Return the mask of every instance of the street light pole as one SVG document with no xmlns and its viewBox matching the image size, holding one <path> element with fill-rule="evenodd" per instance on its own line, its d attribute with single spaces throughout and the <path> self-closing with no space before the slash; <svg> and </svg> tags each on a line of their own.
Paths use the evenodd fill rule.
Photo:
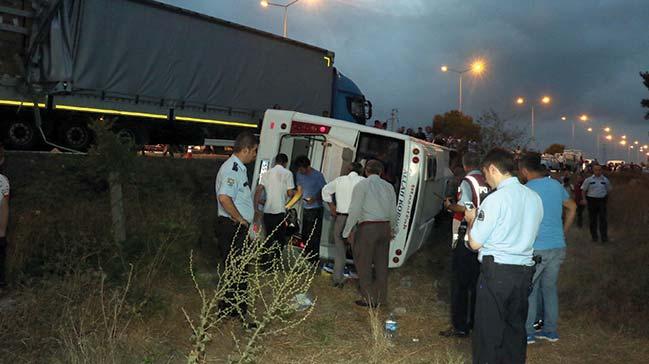
<svg viewBox="0 0 649 364">
<path fill-rule="evenodd" d="M 448 72 L 450 71 L 459 74 L 459 91 L 458 110 L 461 114 L 462 110 L 463 96 L 463 74 L 470 71 L 474 72 L 475 74 L 479 74 L 483 72 L 484 68 L 484 63 L 480 60 L 476 60 L 471 66 L 471 67 L 463 70 L 459 70 L 453 69 L 445 65 L 442 66 L 441 69 L 442 72 Z"/>
<path fill-rule="evenodd" d="M 535 141 L 535 117 L 534 106 L 532 103 L 531 108 L 531 138 L 533 144 Z"/>
<path fill-rule="evenodd" d="M 280 4 L 267 1 L 266 2 L 265 0 L 260 2 L 261 6 L 264 7 L 272 6 L 281 7 L 284 9 L 283 24 L 283 37 L 287 39 L 287 32 L 288 12 L 288 8 L 298 2 L 300 0 L 294 0 L 290 2 L 287 4 Z"/>
</svg>

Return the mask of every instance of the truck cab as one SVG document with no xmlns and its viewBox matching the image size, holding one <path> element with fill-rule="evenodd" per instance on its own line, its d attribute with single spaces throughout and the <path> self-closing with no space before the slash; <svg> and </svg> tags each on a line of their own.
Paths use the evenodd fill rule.
<svg viewBox="0 0 649 364">
<path fill-rule="evenodd" d="M 358 86 L 350 79 L 339 72 L 334 67 L 334 80 L 333 87 L 332 108 L 331 106 L 332 113 L 331 117 L 335 119 L 342 120 L 364 125 L 372 116 L 372 105 L 370 101 L 366 99 Z"/>
</svg>

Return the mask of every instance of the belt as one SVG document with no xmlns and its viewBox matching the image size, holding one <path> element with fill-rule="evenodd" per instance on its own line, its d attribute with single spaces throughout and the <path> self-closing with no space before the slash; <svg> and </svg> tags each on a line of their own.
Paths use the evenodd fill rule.
<svg viewBox="0 0 649 364">
<path fill-rule="evenodd" d="M 388 221 L 364 221 L 357 224 L 360 226 L 371 224 L 386 224 L 390 222 Z"/>
<path fill-rule="evenodd" d="M 222 216 L 218 216 L 217 220 L 219 220 L 227 222 L 233 224 L 238 225 L 241 224 L 230 217 Z"/>
</svg>

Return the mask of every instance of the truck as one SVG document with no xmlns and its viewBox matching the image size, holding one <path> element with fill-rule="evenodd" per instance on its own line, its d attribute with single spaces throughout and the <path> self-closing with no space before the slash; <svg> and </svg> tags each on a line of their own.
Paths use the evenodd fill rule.
<svg viewBox="0 0 649 364">
<path fill-rule="evenodd" d="M 363 125 L 371 116 L 371 105 L 357 85 L 334 67 L 335 52 L 230 22 L 151 0 L 3 0 L 0 4 L 0 131 L 5 144 L 14 149 L 29 149 L 45 144 L 76 150 L 86 150 L 93 141 L 92 124 L 107 118 L 120 136 L 138 145 L 153 144 L 202 145 L 205 139 L 232 139 L 243 130 L 258 131 L 266 109 L 283 109 L 330 117 Z"/>
</svg>

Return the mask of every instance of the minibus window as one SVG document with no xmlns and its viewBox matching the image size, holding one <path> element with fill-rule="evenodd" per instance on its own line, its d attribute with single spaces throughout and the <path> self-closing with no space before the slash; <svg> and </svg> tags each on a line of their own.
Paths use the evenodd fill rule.
<svg viewBox="0 0 649 364">
<path fill-rule="evenodd" d="M 381 161 L 384 165 L 384 172 L 381 177 L 395 186 L 395 191 L 399 191 L 402 177 L 403 168 L 404 146 L 404 141 L 384 136 L 366 133 L 360 133 L 355 161 L 363 163 L 368 160 L 373 159 Z"/>
<path fill-rule="evenodd" d="M 437 172 L 437 160 L 435 155 L 429 155 L 427 158 L 426 176 L 426 180 L 432 180 L 436 178 Z"/>
</svg>

